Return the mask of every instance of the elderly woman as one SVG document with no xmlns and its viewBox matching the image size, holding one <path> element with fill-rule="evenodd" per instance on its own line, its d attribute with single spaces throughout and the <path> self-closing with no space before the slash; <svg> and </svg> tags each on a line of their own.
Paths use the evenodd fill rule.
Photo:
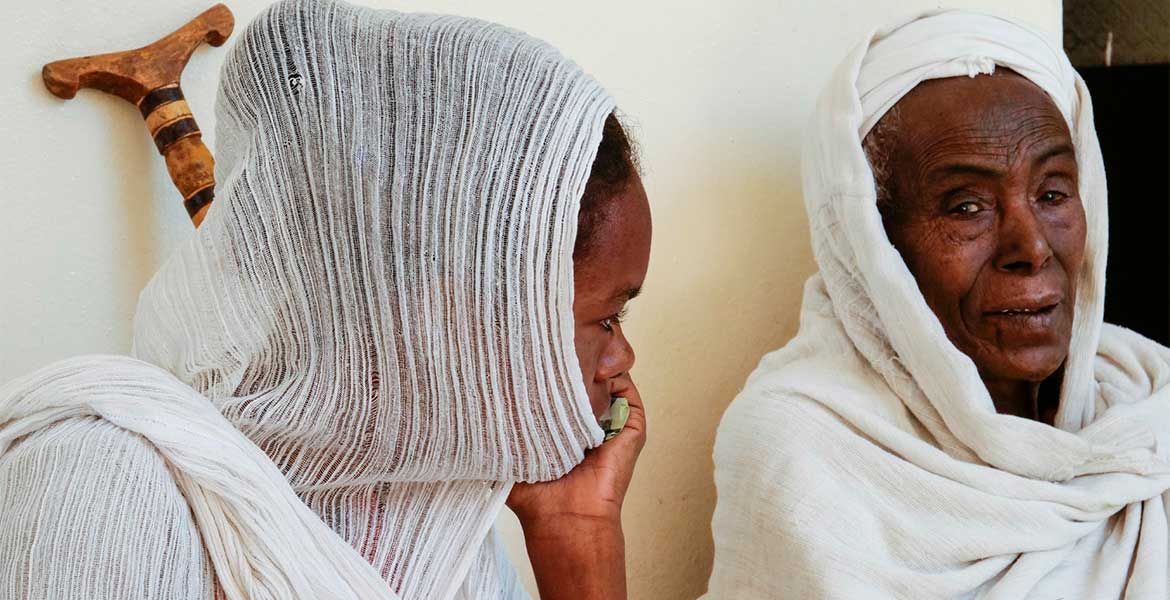
<svg viewBox="0 0 1170 600">
<path fill-rule="evenodd" d="M 613 100 L 594 80 L 546 44 L 504 27 L 469 19 L 375 11 L 336 2 L 304 0 L 274 4 L 245 31 L 224 66 L 218 108 L 218 198 L 200 229 L 164 266 L 142 294 L 135 321 L 135 357 L 86 357 L 51 366 L 0 389 L 0 596 L 7 598 L 447 599 L 524 597 L 490 530 L 505 502 L 518 514 L 545 598 L 623 598 L 625 584 L 620 508 L 644 434 L 641 405 L 628 373 L 635 359 L 619 325 L 623 305 L 636 294 L 646 273 L 650 240 L 649 208 Z M 630 401 L 630 423 L 606 444 L 600 418 L 618 395 Z"/>
<path fill-rule="evenodd" d="M 997 17 L 944 11 L 875 33 L 845 60 L 822 97 L 804 156 L 804 188 L 819 271 L 806 285 L 800 332 L 787 346 L 765 357 L 722 421 L 715 450 L 718 502 L 712 526 L 716 548 L 709 598 L 734 598 L 1168 598 L 1167 491 L 1170 487 L 1170 351 L 1132 332 L 1102 324 L 1106 236 L 1106 190 L 1089 97 L 1065 56 L 1039 33 Z"/>
</svg>

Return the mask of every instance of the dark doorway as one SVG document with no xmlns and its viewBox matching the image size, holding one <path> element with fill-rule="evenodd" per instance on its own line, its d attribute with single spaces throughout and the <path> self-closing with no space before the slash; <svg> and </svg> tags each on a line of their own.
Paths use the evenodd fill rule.
<svg viewBox="0 0 1170 600">
<path fill-rule="evenodd" d="M 1106 291 L 1105 320 L 1132 329 L 1165 345 L 1170 344 L 1170 64 L 1078 67 L 1090 90 L 1094 107 L 1094 117 L 1106 168 L 1109 196 L 1110 241 Z"/>
<path fill-rule="evenodd" d="M 1094 106 L 1094 119 L 1104 158 L 1109 194 L 1109 254 L 1106 289 L 1105 320 L 1134 330 L 1165 345 L 1170 345 L 1170 3 L 1165 0 L 1065 0 L 1063 6 L 1065 51 L 1088 85 Z"/>
</svg>

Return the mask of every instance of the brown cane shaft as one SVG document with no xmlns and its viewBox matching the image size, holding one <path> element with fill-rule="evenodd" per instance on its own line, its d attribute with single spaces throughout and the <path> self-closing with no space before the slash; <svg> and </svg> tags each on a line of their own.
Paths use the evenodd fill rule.
<svg viewBox="0 0 1170 600">
<path fill-rule="evenodd" d="M 171 179 L 182 196 L 188 213 L 197 227 L 214 196 L 214 160 L 208 148 L 203 144 L 200 131 L 184 99 L 180 88 L 176 85 L 162 87 L 147 94 L 139 106 L 160 153 L 164 156 Z"/>
</svg>

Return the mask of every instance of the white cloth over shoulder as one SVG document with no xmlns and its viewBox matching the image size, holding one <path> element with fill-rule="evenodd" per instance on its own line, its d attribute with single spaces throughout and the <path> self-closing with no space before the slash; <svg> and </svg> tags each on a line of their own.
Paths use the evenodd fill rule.
<svg viewBox="0 0 1170 600">
<path fill-rule="evenodd" d="M 294 598 L 395 598 L 375 570 L 316 516 L 296 495 L 270 459 L 229 423 L 206 399 L 156 367 L 126 357 L 98 356 L 64 360 L 0 388 L 0 473 L 6 474 L 0 496 L 4 526 L 0 531 L 0 570 L 8 569 L 4 598 L 203 598 L 215 586 L 229 599 Z M 115 506 L 155 506 L 154 497 L 166 492 L 155 487 L 132 488 L 124 484 L 141 478 L 142 460 L 120 462 L 127 472 L 102 467 L 85 479 L 79 477 L 59 495 L 39 497 L 31 507 L 7 501 L 56 474 L 12 468 L 22 446 L 40 443 L 32 437 L 57 425 L 94 417 L 148 443 L 163 458 L 196 523 L 198 535 L 185 538 L 166 528 L 172 516 L 157 511 L 91 515 L 106 521 L 59 528 L 63 520 L 45 520 L 44 515 L 84 510 L 99 499 L 116 494 L 133 499 L 109 498 Z M 149 585 L 196 566 L 206 549 L 218 585 L 198 580 L 181 587 Z M 108 546 L 111 541 L 132 539 L 136 530 L 163 528 L 156 539 L 174 536 L 174 547 L 126 548 Z M 64 453 L 86 447 L 84 436 L 65 430 L 66 439 L 42 448 Z M 158 571 L 147 574 L 139 563 L 105 564 L 113 557 L 133 557 Z M 77 545 L 87 546 L 90 552 L 71 554 Z M 43 465 L 57 470 L 61 459 Z M 39 555 L 36 561 L 21 560 L 28 554 Z M 43 507 L 48 503 L 63 503 L 61 507 Z M 196 564 L 166 564 L 169 560 Z"/>
<path fill-rule="evenodd" d="M 1106 184 L 1088 93 L 1061 50 L 1031 29 L 997 17 L 960 11 L 932 13 L 874 33 L 845 59 L 822 96 L 804 147 L 803 182 L 818 272 L 806 285 L 799 335 L 783 348 L 766 356 L 722 420 L 715 449 L 718 501 L 713 524 L 715 560 L 708 598 L 1093 598 L 1166 599 L 1168 578 L 1167 490 L 1170 486 L 1170 351 L 1136 334 L 1102 323 L 1107 241 Z M 972 361 L 950 343 L 896 249 L 887 240 L 877 207 L 874 180 L 860 140 L 907 91 L 926 79 L 987 74 L 998 65 L 1013 69 L 1045 90 L 1066 118 L 1075 143 L 1087 226 L 1086 253 L 1079 277 L 1073 334 L 1055 426 L 997 413 Z"/>
<path fill-rule="evenodd" d="M 49 474 L 25 469 L 4 473 L 5 452 L 45 438 L 31 435 L 68 419 L 102 420 L 156 449 L 190 507 L 189 515 L 167 503 L 168 515 L 134 514 L 100 524 L 123 531 L 165 518 L 176 523 L 165 556 L 208 556 L 218 591 L 230 598 L 498 598 L 524 596 L 490 529 L 514 481 L 552 480 L 565 474 L 603 439 L 589 405 L 574 347 L 572 254 L 581 198 L 613 100 L 596 82 L 546 43 L 498 25 L 465 18 L 371 10 L 329 0 L 278 2 L 241 33 L 223 68 L 217 111 L 217 197 L 200 229 L 170 258 L 143 291 L 136 316 L 132 359 L 92 358 L 55 365 L 0 389 L 0 480 L 20 491 Z M 54 588 L 53 564 L 42 564 L 5 591 L 20 597 L 72 597 L 76 590 Z M 0 557 L 26 557 L 49 537 L 17 528 L 0 530 Z M 120 553 L 94 551 L 89 577 L 164 578 L 133 565 L 101 564 Z M 108 464 L 108 495 L 126 469 L 158 469 L 157 457 L 137 456 Z M 39 456 L 92 447 L 61 433 Z M 123 494 L 175 494 L 173 484 L 155 481 Z M 197 573 L 171 577 L 177 590 Z M 125 598 L 145 588 L 129 581 Z"/>
</svg>

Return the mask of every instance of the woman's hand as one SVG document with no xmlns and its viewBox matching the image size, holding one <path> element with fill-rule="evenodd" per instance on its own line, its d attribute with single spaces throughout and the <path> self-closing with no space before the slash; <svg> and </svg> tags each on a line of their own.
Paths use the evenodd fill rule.
<svg viewBox="0 0 1170 600">
<path fill-rule="evenodd" d="M 630 410 L 627 423 L 616 437 L 587 452 L 583 461 L 562 478 L 553 481 L 534 483 L 518 483 L 513 488 L 507 502 L 522 523 L 538 519 L 569 517 L 581 517 L 593 520 L 619 519 L 622 503 L 633 474 L 635 462 L 646 440 L 646 423 L 644 409 L 638 392 L 628 374 L 615 379 L 610 391 L 611 397 L 626 397 Z"/>
<path fill-rule="evenodd" d="M 613 379 L 610 392 L 612 397 L 626 397 L 630 411 L 626 424 L 617 436 L 586 453 L 584 461 L 560 479 L 548 482 L 515 484 L 506 503 L 517 516 L 524 530 L 526 544 L 542 600 L 562 598 L 589 599 L 625 599 L 624 539 L 621 527 L 621 508 L 633 473 L 636 460 L 646 441 L 646 418 L 641 398 L 629 375 Z"/>
</svg>

